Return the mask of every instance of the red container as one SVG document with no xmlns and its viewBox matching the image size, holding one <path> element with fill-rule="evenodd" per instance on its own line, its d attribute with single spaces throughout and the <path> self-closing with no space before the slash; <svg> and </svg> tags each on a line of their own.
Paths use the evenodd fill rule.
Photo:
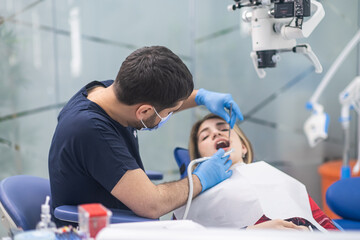
<svg viewBox="0 0 360 240">
<path fill-rule="evenodd" d="M 106 208 L 101 204 L 97 203 L 94 203 L 90 204 L 83 204 L 78 206 L 79 218 L 79 223 L 80 231 L 82 231 L 88 234 L 88 237 L 95 238 L 99 231 L 103 228 L 108 226 L 110 221 L 110 218 L 112 214 L 111 211 Z"/>
</svg>

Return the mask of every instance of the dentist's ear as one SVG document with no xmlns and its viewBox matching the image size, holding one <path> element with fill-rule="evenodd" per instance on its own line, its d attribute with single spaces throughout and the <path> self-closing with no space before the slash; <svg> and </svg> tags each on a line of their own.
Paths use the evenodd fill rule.
<svg viewBox="0 0 360 240">
<path fill-rule="evenodd" d="M 139 106 L 136 111 L 135 114 L 138 119 L 144 119 L 150 117 L 153 113 L 153 107 L 151 105 L 147 104 L 143 104 Z"/>
</svg>

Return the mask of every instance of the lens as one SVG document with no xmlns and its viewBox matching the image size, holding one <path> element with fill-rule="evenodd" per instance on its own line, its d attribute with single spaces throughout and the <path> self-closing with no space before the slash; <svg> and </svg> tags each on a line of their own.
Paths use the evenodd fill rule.
<svg viewBox="0 0 360 240">
<path fill-rule="evenodd" d="M 255 52 L 257 53 L 258 68 L 272 68 L 276 67 L 276 62 L 273 61 L 274 58 L 272 57 L 278 52 L 275 50 L 267 50 L 265 51 L 259 51 Z"/>
</svg>

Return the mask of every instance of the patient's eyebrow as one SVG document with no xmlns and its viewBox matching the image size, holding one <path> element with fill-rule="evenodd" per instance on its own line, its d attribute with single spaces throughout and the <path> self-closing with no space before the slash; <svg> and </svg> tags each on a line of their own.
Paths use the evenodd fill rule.
<svg viewBox="0 0 360 240">
<path fill-rule="evenodd" d="M 228 123 L 221 121 L 222 122 L 218 122 L 217 121 L 216 126 L 218 126 L 228 125 Z"/>
</svg>

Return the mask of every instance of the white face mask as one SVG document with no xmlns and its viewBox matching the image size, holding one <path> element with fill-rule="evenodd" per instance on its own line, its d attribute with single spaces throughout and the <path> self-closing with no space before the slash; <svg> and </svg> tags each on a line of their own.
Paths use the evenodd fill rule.
<svg viewBox="0 0 360 240">
<path fill-rule="evenodd" d="M 161 120 L 157 125 L 152 128 L 148 128 L 142 120 L 142 119 L 140 120 L 144 127 L 145 128 L 141 128 L 140 131 L 144 131 L 146 130 L 150 131 L 155 130 L 159 128 L 165 123 L 167 122 L 169 118 L 173 113 L 174 112 L 171 112 L 164 118 L 161 117 L 158 113 L 154 107 L 154 110 L 156 114 Z"/>
</svg>

